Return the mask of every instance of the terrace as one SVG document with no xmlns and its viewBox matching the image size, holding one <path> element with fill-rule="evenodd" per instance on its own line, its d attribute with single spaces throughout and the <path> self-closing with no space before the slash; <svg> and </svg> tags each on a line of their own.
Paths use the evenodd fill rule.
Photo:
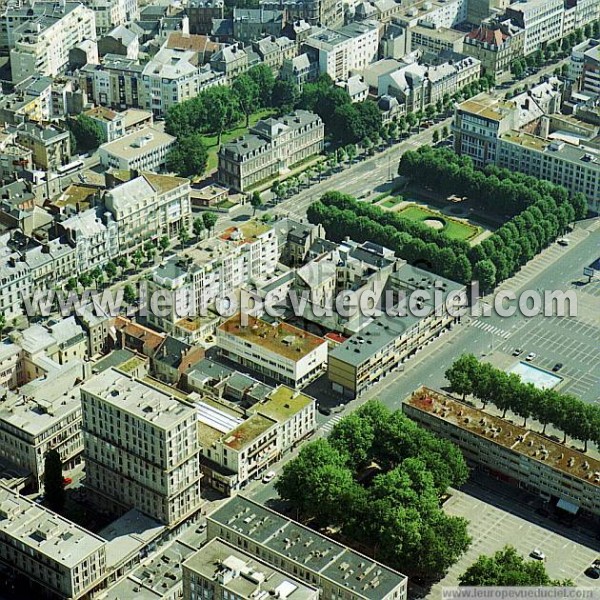
<svg viewBox="0 0 600 600">
<path fill-rule="evenodd" d="M 269 397 L 256 406 L 260 409 L 261 413 L 279 422 L 284 422 L 312 403 L 314 399 L 304 394 L 298 392 L 286 386 L 281 385 Z"/>
<path fill-rule="evenodd" d="M 275 425 L 275 421 L 258 414 L 254 414 L 230 433 L 230 434 L 224 441 L 225 445 L 235 450 L 240 450 L 248 445 L 265 433 Z"/>
</svg>

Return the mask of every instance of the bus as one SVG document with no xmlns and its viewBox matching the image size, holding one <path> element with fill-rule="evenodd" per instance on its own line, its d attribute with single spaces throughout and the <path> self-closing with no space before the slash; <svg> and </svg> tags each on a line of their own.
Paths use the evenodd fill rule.
<svg viewBox="0 0 600 600">
<path fill-rule="evenodd" d="M 73 173 L 82 168 L 84 164 L 83 160 L 77 160 L 72 162 L 58 167 L 56 170 L 59 175 L 67 175 Z"/>
</svg>

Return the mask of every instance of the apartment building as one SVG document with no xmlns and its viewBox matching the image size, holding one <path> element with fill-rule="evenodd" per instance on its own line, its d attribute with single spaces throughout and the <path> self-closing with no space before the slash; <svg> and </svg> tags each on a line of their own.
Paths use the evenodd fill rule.
<svg viewBox="0 0 600 600">
<path fill-rule="evenodd" d="M 431 27 L 425 21 L 425 24 L 412 27 L 407 30 L 407 34 L 409 41 L 406 53 L 412 52 L 418 49 L 438 55 L 440 52 L 447 51 L 458 53 L 463 53 L 463 33 L 457 30 L 440 27 Z"/>
<path fill-rule="evenodd" d="M 96 30 L 98 35 L 103 35 L 110 31 L 116 27 L 137 20 L 140 14 L 137 0 L 88 0 L 88 6 L 93 10 L 96 15 Z"/>
<path fill-rule="evenodd" d="M 191 34 L 195 34 L 210 35 L 212 28 L 212 23 L 213 19 L 224 19 L 224 0 L 188 0 L 186 8 L 186 12 L 189 20 L 189 29 Z"/>
<path fill-rule="evenodd" d="M 464 286 L 405 263 L 389 276 L 386 287 L 397 298 L 408 297 L 412 294 L 427 290 L 430 298 L 423 297 L 419 306 L 424 316 L 418 316 L 412 311 L 397 315 L 387 313 L 386 305 L 382 305 L 383 315 L 374 317 L 368 325 L 329 352 L 328 369 L 327 373 L 333 390 L 350 398 L 357 397 L 398 367 L 409 357 L 413 355 L 427 342 L 459 320 L 451 314 L 459 295 L 464 292 Z"/>
<path fill-rule="evenodd" d="M 293 388 L 302 388 L 323 373 L 327 360 L 327 342 L 321 338 L 281 321 L 273 325 L 249 315 L 243 315 L 243 319 L 247 320 L 247 324 L 243 323 L 241 313 L 237 313 L 217 328 L 217 344 L 220 354 L 225 357 Z"/>
<path fill-rule="evenodd" d="M 301 91 L 304 84 L 316 80 L 319 74 L 319 66 L 317 60 L 311 60 L 307 53 L 303 53 L 293 58 L 284 60 L 282 66 L 279 77 L 283 80 L 290 81 L 296 84 Z"/>
<path fill-rule="evenodd" d="M 129 255 L 139 249 L 146 242 L 151 240 L 156 241 L 165 235 L 173 240 L 182 228 L 189 230 L 191 218 L 190 183 L 188 179 L 151 173 L 143 174 L 113 188 L 104 195 L 103 202 L 117 224 L 119 253 Z M 133 133 L 129 137 L 137 135 Z"/>
<path fill-rule="evenodd" d="M 60 598 L 75 600 L 86 597 L 99 587 L 106 574 L 106 541 L 63 517 L 0 485 L 0 561 L 9 569 L 18 573 Z"/>
<path fill-rule="evenodd" d="M 10 59 L 12 76 L 15 83 L 35 74 L 53 77 L 57 76 L 66 69 L 69 59 L 69 51 L 83 41 L 96 39 L 94 11 L 79 3 L 63 3 L 58 11 L 54 9 L 48 14 L 34 16 L 11 30 Z"/>
<path fill-rule="evenodd" d="M 273 388 L 254 379 L 247 375 L 222 368 L 221 365 L 208 361 L 210 366 L 203 364 L 198 366 L 188 385 L 203 395 L 202 399 L 194 402 L 198 412 L 198 431 L 202 454 L 201 465 L 205 483 L 228 496 L 238 491 L 267 471 L 270 466 L 316 429 L 316 402 L 314 398 L 283 385 Z M 218 381 L 212 379 L 212 370 L 223 373 Z"/>
<path fill-rule="evenodd" d="M 278 74 L 283 64 L 286 60 L 291 60 L 296 56 L 297 50 L 296 42 L 284 36 L 276 38 L 270 36 L 258 40 L 252 44 L 253 49 L 259 56 L 264 64 L 272 68 L 275 74 Z"/>
<path fill-rule="evenodd" d="M 0 409 L 0 455 L 3 459 L 28 471 L 32 485 L 39 489 L 43 484 L 45 454 L 51 449 L 58 450 L 65 468 L 71 468 L 79 462 L 83 449 L 83 438 L 81 433 L 82 415 L 78 385 L 84 374 L 83 362 L 76 360 L 62 366 L 45 355 L 26 358 L 20 345 L 16 344 L 20 351 L 12 365 L 14 382 L 20 384 L 27 380 L 25 375 L 26 361 L 32 362 L 40 368 L 46 370 L 43 376 L 23 385 L 16 391 L 3 390 L 3 400 Z"/>
<path fill-rule="evenodd" d="M 245 497 L 236 495 L 207 517 L 207 534 L 209 542 L 218 538 L 266 562 L 287 574 L 291 574 L 319 589 L 321 599 L 342 598 L 346 600 L 405 600 L 407 596 L 407 577 L 351 549 Z"/>
<path fill-rule="evenodd" d="M 200 492 L 199 451 L 195 410 L 188 404 L 183 403 L 172 394 L 144 381 L 132 378 L 114 369 L 108 369 L 85 382 L 81 389 L 84 443 L 86 464 L 86 484 L 100 505 L 118 510 L 135 507 L 149 516 L 169 526 L 174 526 L 197 511 L 201 503 Z"/>
<path fill-rule="evenodd" d="M 299 21 L 304 21 L 311 26 L 323 26 L 333 28 L 341 27 L 344 23 L 344 6 L 341 0 L 308 0 L 301 2 L 297 2 L 294 0 L 262 0 L 260 5 L 267 9 L 278 9 L 287 11 L 288 22 Z"/>
<path fill-rule="evenodd" d="M 467 20 L 468 4 L 467 0 L 416 0 L 418 1 L 409 3 L 398 12 L 394 18 L 394 22 L 406 29 L 414 27 L 424 22 L 437 28 L 443 27 L 449 29 Z"/>
<path fill-rule="evenodd" d="M 263 5 L 258 8 L 241 8 L 233 7 L 232 24 L 233 39 L 237 40 L 243 43 L 248 43 L 260 39 L 266 35 L 279 37 L 286 23 L 286 14 L 285 10 L 273 9 L 266 9 Z"/>
<path fill-rule="evenodd" d="M 144 67 L 142 74 L 144 106 L 147 110 L 151 110 L 154 116 L 164 116 L 169 108 L 174 105 L 197 96 L 202 91 L 211 87 L 225 84 L 225 76 L 221 73 L 212 71 L 210 66 L 198 66 L 198 52 L 191 50 L 184 50 L 169 48 L 162 48 Z"/>
<path fill-rule="evenodd" d="M 468 33 L 464 39 L 464 53 L 481 61 L 484 73 L 499 76 L 510 70 L 511 62 L 523 55 L 525 31 L 511 25 L 509 20 L 506 25 L 490 24 L 483 23 Z"/>
<path fill-rule="evenodd" d="M 600 518 L 600 461 L 567 445 L 554 442 L 550 438 L 473 407 L 439 391 L 421 386 L 401 405 L 405 414 L 423 426 L 458 445 L 468 461 L 491 475 L 540 495 L 543 499 L 575 513 L 580 511 L 596 519 Z"/>
<path fill-rule="evenodd" d="M 102 144 L 99 148 L 99 155 L 101 164 L 108 168 L 131 171 L 150 171 L 159 172 L 165 168 L 167 153 L 175 146 L 176 138 L 151 127 L 146 127 L 140 130 L 113 141 Z"/>
<path fill-rule="evenodd" d="M 289 576 L 252 556 L 234 547 L 220 539 L 213 539 L 183 563 L 184 599 L 189 600 L 204 600 L 209 596 L 215 600 L 228 600 L 232 598 L 239 600 L 255 600 L 264 594 L 264 597 L 283 598 L 287 600 L 319 600 L 319 593 L 316 588 Z"/>
<path fill-rule="evenodd" d="M 144 97 L 142 77 L 144 66 L 131 59 L 120 56 L 108 55 L 104 57 L 101 65 L 88 64 L 80 69 L 80 84 L 89 99 L 98 105 L 107 106 L 119 109 L 134 108 L 142 108 L 144 104 Z"/>
<path fill-rule="evenodd" d="M 251 66 L 248 53 L 244 48 L 242 43 L 235 43 L 221 49 L 213 54 L 210 59 L 210 66 L 213 71 L 223 74 L 225 78 L 225 84 L 229 85 L 239 75 L 247 71 Z"/>
<path fill-rule="evenodd" d="M 595 44 L 591 43 L 589 48 L 583 53 L 583 65 L 581 83 L 581 91 L 593 94 L 600 95 L 600 43 L 594 39 Z"/>
<path fill-rule="evenodd" d="M 84 112 L 85 116 L 91 118 L 102 129 L 106 141 L 109 142 L 113 141 L 125 135 L 124 118 L 123 113 L 119 113 L 103 106 L 98 106 Z"/>
<path fill-rule="evenodd" d="M 20 260 L 19 254 L 9 249 L 6 244 L 7 240 L 10 234 L 6 234 L 3 240 L 5 245 L 0 248 L 0 311 L 7 319 L 12 318 L 22 313 L 22 298 L 31 296 L 32 282 L 30 270 L 27 264 Z"/>
<path fill-rule="evenodd" d="M 557 80 L 550 79 L 509 100 L 503 100 L 483 93 L 461 103 L 455 109 L 455 117 L 452 127 L 454 135 L 454 148 L 457 153 L 470 156 L 476 166 L 481 167 L 491 163 L 496 165 L 499 159 L 498 152 L 500 136 L 511 130 L 517 130 L 538 121 L 546 114 L 551 114 L 559 111 L 562 94 Z"/>
<path fill-rule="evenodd" d="M 218 178 L 221 183 L 236 190 L 245 191 L 250 187 L 273 176 L 287 171 L 297 163 L 321 152 L 324 144 L 324 125 L 319 116 L 304 110 L 298 110 L 290 115 L 279 119 L 272 118 L 259 121 L 251 128 L 249 134 L 221 146 L 218 157 L 219 161 Z"/>
<path fill-rule="evenodd" d="M 290 218 L 284 218 L 278 220 L 274 225 L 279 240 L 280 256 L 280 262 L 290 267 L 300 267 L 306 262 L 311 246 L 318 240 L 325 239 L 325 232 L 322 224 L 312 224 L 303 222 Z"/>
<path fill-rule="evenodd" d="M 34 164 L 39 168 L 46 170 L 56 171 L 57 168 L 69 162 L 71 158 L 71 152 L 69 132 L 58 128 L 52 125 L 43 125 L 31 122 L 24 122 L 16 128 L 16 140 L 18 144 L 32 151 L 32 156 Z"/>
<path fill-rule="evenodd" d="M 547 139 L 521 131 L 510 130 L 499 136 L 498 145 L 497 166 L 524 173 L 540 179 L 544 179 L 566 188 L 570 194 L 583 193 L 587 198 L 590 211 L 600 213 L 600 149 L 585 143 L 575 144 L 559 139 Z"/>
<path fill-rule="evenodd" d="M 188 338 L 195 342 L 195 334 L 202 334 L 200 317 L 206 315 L 209 308 L 222 299 L 235 296 L 237 290 L 245 283 L 264 280 L 275 271 L 278 261 L 278 238 L 273 228 L 257 221 L 251 221 L 229 229 L 216 238 L 210 239 L 187 251 L 183 257 L 174 256 L 155 268 L 148 284 L 148 294 L 160 293 L 170 313 L 166 316 L 151 314 L 147 317 L 152 325 L 179 338 Z"/>
<path fill-rule="evenodd" d="M 320 73 L 327 73 L 334 81 L 341 80 L 347 80 L 350 74 L 362 70 L 377 58 L 379 42 L 379 32 L 380 24 L 375 21 L 363 21 L 351 23 L 335 30 L 331 29 L 321 29 L 306 39 L 305 45 L 317 52 Z"/>
<path fill-rule="evenodd" d="M 124 25 L 119 25 L 111 30 L 99 40 L 97 46 L 99 55 L 104 56 L 108 54 L 120 55 L 133 60 L 137 60 L 139 55 L 139 40 L 138 35 Z M 99 62 L 97 61 L 85 61 L 88 62 Z"/>
<path fill-rule="evenodd" d="M 92 208 L 76 214 L 61 222 L 59 226 L 65 234 L 67 240 L 75 249 L 77 260 L 77 273 L 83 273 L 89 271 L 97 266 L 103 266 L 112 259 L 116 258 L 119 253 L 119 238 L 117 222 L 113 218 L 111 212 L 101 213 L 102 209 Z"/>
<path fill-rule="evenodd" d="M 529 0 L 524 2 L 517 2 L 508 6 L 505 14 L 517 25 L 525 31 L 524 38 L 524 55 L 527 56 L 541 48 L 543 44 L 549 43 L 559 40 L 563 34 L 564 0 Z"/>
</svg>

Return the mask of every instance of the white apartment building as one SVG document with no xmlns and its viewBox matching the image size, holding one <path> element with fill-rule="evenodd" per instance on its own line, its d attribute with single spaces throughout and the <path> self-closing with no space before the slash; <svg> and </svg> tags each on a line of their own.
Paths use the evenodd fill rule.
<svg viewBox="0 0 600 600">
<path fill-rule="evenodd" d="M 246 282 L 264 280 L 276 270 L 279 256 L 277 235 L 272 227 L 257 221 L 251 221 L 224 232 L 220 237 L 203 242 L 193 249 L 187 250 L 183 257 L 173 257 L 156 268 L 148 285 L 149 294 L 160 291 L 171 311 L 167 317 L 150 314 L 148 318 L 151 324 L 178 337 L 184 332 L 189 332 L 197 315 L 205 315 L 209 307 L 221 299 L 232 296 Z"/>
<path fill-rule="evenodd" d="M 249 482 L 263 473 L 288 450 L 316 429 L 316 400 L 284 385 L 270 391 L 260 400 L 247 409 L 238 408 L 218 398 L 207 397 L 194 402 L 198 415 L 199 440 L 202 447 L 202 470 L 206 484 L 226 494 L 230 494 L 241 489 Z"/>
<path fill-rule="evenodd" d="M 19 254 L 10 250 L 6 244 L 10 233 L 0 237 L 0 241 L 4 241 L 4 244 L 0 244 L 0 312 L 4 315 L 6 319 L 12 318 L 22 313 L 22 298 L 30 296 L 32 289 L 32 281 L 30 269 L 26 263 L 20 260 Z"/>
<path fill-rule="evenodd" d="M 589 210 L 600 213 L 600 149 L 581 144 L 577 145 L 561 140 L 545 139 L 525 132 L 512 130 L 501 135 L 498 142 L 497 166 L 524 173 L 540 179 L 544 179 L 566 188 L 570 194 L 582 193 L 587 197 Z"/>
<path fill-rule="evenodd" d="M 103 35 L 118 26 L 128 22 L 132 22 L 139 18 L 139 9 L 137 0 L 88 0 L 87 5 L 96 13 L 96 30 L 99 35 Z"/>
<path fill-rule="evenodd" d="M 141 247 L 146 242 L 150 240 L 156 241 L 165 235 L 172 239 L 176 237 L 182 228 L 189 229 L 191 217 L 190 184 L 188 179 L 150 173 L 143 174 L 108 191 L 104 197 L 104 203 L 117 225 L 119 254 L 130 254 Z"/>
<path fill-rule="evenodd" d="M 211 70 L 210 65 L 198 66 L 197 53 L 194 51 L 163 47 L 145 66 L 142 75 L 144 102 L 144 107 L 149 110 L 156 116 L 164 116 L 169 107 L 197 96 L 200 92 L 213 86 L 225 84 L 225 75 Z"/>
<path fill-rule="evenodd" d="M 12 40 L 10 52 L 10 61 L 13 81 L 18 82 L 30 76 L 37 74 L 54 77 L 64 71 L 69 61 L 69 51 L 83 41 L 96 39 L 95 22 L 95 15 L 93 11 L 82 4 L 72 3 L 65 3 L 59 13 L 30 18 L 17 27 L 11 32 Z"/>
<path fill-rule="evenodd" d="M 61 366 L 43 355 L 35 361 L 39 366 L 51 369 L 42 377 L 24 385 L 16 392 L 2 390 L 4 399 L 0 407 L 0 457 L 29 471 L 33 485 L 38 488 L 42 488 L 45 454 L 53 448 L 58 451 L 66 468 L 71 468 L 78 462 L 83 449 L 81 405 L 78 386 L 84 374 L 83 363 L 79 361 L 72 361 L 67 365 Z M 22 369 L 23 357 L 15 367 Z"/>
<path fill-rule="evenodd" d="M 563 34 L 564 0 L 530 0 L 523 2 L 517 2 L 507 7 L 506 13 L 517 25 L 525 30 L 524 47 L 524 55 L 526 56 L 541 48 L 543 44 L 559 40 Z"/>
<path fill-rule="evenodd" d="M 398 12 L 394 18 L 394 22 L 406 28 L 418 26 L 422 22 L 430 23 L 437 28 L 445 28 L 449 29 L 458 24 L 467 20 L 468 4 L 467 0 L 420 0 L 412 3 Z"/>
<path fill-rule="evenodd" d="M 86 597 L 101 583 L 106 574 L 106 541 L 57 514 L 0 485 L 0 560 L 8 569 L 16 571 L 59 597 L 75 600 Z M 31 597 L 22 589 L 23 597 Z"/>
<path fill-rule="evenodd" d="M 86 485 L 102 505 L 118 508 L 136 508 L 148 515 L 170 526 L 178 523 L 198 510 L 201 503 L 199 453 L 196 412 L 192 406 L 184 403 L 171 394 L 144 381 L 134 379 L 114 369 L 109 369 L 88 380 L 81 389 L 84 441 L 86 464 Z"/>
<path fill-rule="evenodd" d="M 150 127 L 146 127 L 116 140 L 102 144 L 99 148 L 100 163 L 107 168 L 115 168 L 121 170 L 130 170 L 159 172 L 165 168 L 167 155 L 176 142 L 176 138 L 156 129 Z"/>
<path fill-rule="evenodd" d="M 584 72 L 584 65 L 587 52 L 600 45 L 600 42 L 596 40 L 590 39 L 591 40 L 586 40 L 572 48 L 568 66 L 568 78 L 577 84 L 578 89 L 581 89 L 583 72 Z"/>
<path fill-rule="evenodd" d="M 60 226 L 65 232 L 68 240 L 75 247 L 77 259 L 77 273 L 83 273 L 92 269 L 97 266 L 102 266 L 118 255 L 118 243 L 119 239 L 117 223 L 109 212 L 101 216 L 95 207 L 79 213 L 61 222 Z"/>
<path fill-rule="evenodd" d="M 364 69 L 377 58 L 379 43 L 379 35 L 380 23 L 373 21 L 363 21 L 361 22 L 353 22 L 338 29 L 322 29 L 306 39 L 305 44 L 315 49 L 318 53 L 318 59 L 320 73 L 327 73 L 334 81 L 347 80 L 350 75 Z"/>
<path fill-rule="evenodd" d="M 229 359 L 293 388 L 302 388 L 323 373 L 327 363 L 327 340 L 283 322 L 279 322 L 273 325 L 249 315 L 238 313 L 217 327 L 217 344 L 220 354 Z"/>
<path fill-rule="evenodd" d="M 232 546 L 220 539 L 213 539 L 183 563 L 184 599 L 189 600 L 205 600 L 209 597 L 213 600 L 256 600 L 270 598 L 293 600 L 319 600 L 319 590 L 272 567 L 252 556 Z"/>
</svg>

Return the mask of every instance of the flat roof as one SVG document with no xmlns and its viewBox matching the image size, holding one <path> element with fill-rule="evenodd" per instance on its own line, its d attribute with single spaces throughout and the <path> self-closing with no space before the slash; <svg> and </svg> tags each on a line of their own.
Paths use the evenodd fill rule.
<svg viewBox="0 0 600 600">
<path fill-rule="evenodd" d="M 533 431 L 511 423 L 506 420 L 461 402 L 446 394 L 424 387 L 416 391 L 407 401 L 408 405 L 422 411 L 433 415 L 439 419 L 453 424 L 457 427 L 484 439 L 490 443 L 500 445 L 528 458 L 581 480 L 590 485 L 596 485 L 600 490 L 600 481 L 594 481 L 594 474 L 600 472 L 600 460 L 552 440 Z"/>
<path fill-rule="evenodd" d="M 258 237 L 268 231 L 273 229 L 273 227 L 257 220 L 250 220 L 238 226 L 231 227 L 225 230 L 219 237 L 223 240 L 230 242 L 247 243 L 254 241 Z"/>
<path fill-rule="evenodd" d="M 297 361 L 306 356 L 322 344 L 328 343 L 324 339 L 284 322 L 280 322 L 274 325 L 269 324 L 264 321 L 245 314 L 248 325 L 241 325 L 241 313 L 238 313 L 220 325 L 218 329 L 223 332 L 245 340 L 252 344 L 257 345 L 291 360 Z"/>
<path fill-rule="evenodd" d="M 283 385 L 279 385 L 268 397 L 252 407 L 257 410 L 262 414 L 278 422 L 282 422 L 287 420 L 311 404 L 317 401 L 313 398 Z"/>
<path fill-rule="evenodd" d="M 249 538 L 291 561 L 298 563 L 304 569 L 310 569 L 341 587 L 351 589 L 353 594 L 371 600 L 380 600 L 406 581 L 406 576 L 391 569 L 320 534 L 265 507 L 241 495 L 236 495 L 208 516 L 209 520 Z M 347 577 L 350 571 L 354 575 L 351 580 Z"/>
<path fill-rule="evenodd" d="M 458 107 L 460 111 L 478 116 L 493 121 L 500 121 L 509 115 L 516 107 L 515 103 L 512 101 L 499 100 L 486 94 L 481 94 L 461 103 Z"/>
<path fill-rule="evenodd" d="M 233 576 L 227 583 L 220 584 L 224 589 L 229 591 L 236 598 L 286 598 L 286 600 L 312 600 L 317 594 L 317 589 L 304 583 L 248 554 L 218 538 L 214 538 L 184 562 L 186 568 L 200 575 L 207 581 L 215 581 L 222 574 L 230 572 Z"/>
<path fill-rule="evenodd" d="M 229 433 L 229 434 L 224 440 L 225 445 L 235 450 L 240 450 L 250 444 L 267 431 L 276 425 L 276 421 L 260 414 L 253 414 L 237 427 Z"/>
<path fill-rule="evenodd" d="M 0 529 L 6 537 L 16 540 L 28 548 L 43 555 L 67 568 L 73 568 L 91 555 L 104 549 L 106 544 L 105 540 L 73 523 L 65 518 L 29 500 L 4 486 L 0 485 Z"/>
<path fill-rule="evenodd" d="M 120 158 L 131 159 L 141 155 L 148 154 L 162 146 L 171 144 L 175 142 L 176 138 L 170 135 L 151 127 L 146 127 L 126 135 L 113 141 L 102 144 L 99 149 L 109 153 Z"/>
<path fill-rule="evenodd" d="M 160 390 L 154 385 L 131 377 L 118 371 L 113 367 L 102 372 L 89 379 L 83 384 L 82 389 L 112 405 L 120 411 L 127 412 L 137 418 L 151 423 L 154 428 L 168 430 L 183 421 L 195 417 L 194 408 L 175 399 L 174 394 Z"/>
</svg>

